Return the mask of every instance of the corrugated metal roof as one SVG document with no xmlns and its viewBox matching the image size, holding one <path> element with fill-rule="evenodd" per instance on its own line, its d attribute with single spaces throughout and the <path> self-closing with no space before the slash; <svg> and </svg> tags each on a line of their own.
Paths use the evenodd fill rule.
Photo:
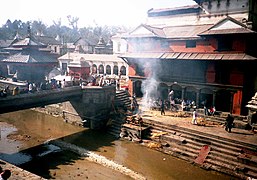
<svg viewBox="0 0 257 180">
<path fill-rule="evenodd" d="M 175 39 L 195 38 L 199 38 L 198 34 L 203 33 L 201 32 L 205 31 L 213 25 L 187 25 L 185 26 L 179 26 L 167 27 L 163 28 L 163 30 L 166 36 L 166 38 Z"/>
<path fill-rule="evenodd" d="M 229 34 L 244 34 L 251 33 L 255 33 L 255 32 L 249 29 L 245 28 L 238 28 L 236 29 L 231 29 L 215 30 L 208 30 L 204 32 L 199 34 L 200 35 L 214 35 Z"/>
<path fill-rule="evenodd" d="M 170 60 L 174 59 L 181 60 L 257 60 L 257 58 L 246 54 L 244 53 L 197 53 L 177 52 L 169 52 L 167 53 L 130 53 L 122 55 L 119 57 L 127 58 L 131 58 L 138 59 L 142 58 L 149 59 L 163 59 Z"/>
<path fill-rule="evenodd" d="M 257 58 L 246 54 L 244 53 L 221 53 L 223 54 L 217 53 L 180 53 L 180 55 L 175 58 L 171 58 L 174 56 L 174 53 L 166 53 L 160 58 L 163 59 L 170 59 L 187 60 L 257 60 Z"/>
</svg>

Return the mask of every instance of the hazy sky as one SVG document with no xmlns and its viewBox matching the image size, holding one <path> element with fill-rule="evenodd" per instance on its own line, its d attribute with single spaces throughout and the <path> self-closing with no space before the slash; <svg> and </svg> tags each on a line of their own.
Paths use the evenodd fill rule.
<svg viewBox="0 0 257 180">
<path fill-rule="evenodd" d="M 140 23 L 144 23 L 147 16 L 147 11 L 152 8 L 156 9 L 166 7 L 175 7 L 195 4 L 193 0 L 89 0 L 28 0 L 5 0 L 1 1 L 0 12 L 0 25 L 2 25 L 9 19 L 12 21 L 19 19 L 25 22 L 32 20 L 40 20 L 48 26 L 53 24 L 53 20 L 56 21 L 61 18 L 62 25 L 68 25 L 67 20 L 68 15 L 79 18 L 78 25 L 80 27 L 84 27 L 90 25 L 95 25 L 96 23 L 99 25 L 115 25 L 136 26 L 140 24 Z"/>
</svg>

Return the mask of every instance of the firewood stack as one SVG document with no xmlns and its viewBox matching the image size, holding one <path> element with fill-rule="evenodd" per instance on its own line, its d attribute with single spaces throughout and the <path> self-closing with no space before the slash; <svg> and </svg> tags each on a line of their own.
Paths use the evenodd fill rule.
<svg viewBox="0 0 257 180">
<path fill-rule="evenodd" d="M 137 114 L 135 115 L 127 116 L 127 118 L 126 122 L 130 124 L 138 125 L 143 123 L 143 121 L 142 117 Z"/>
</svg>

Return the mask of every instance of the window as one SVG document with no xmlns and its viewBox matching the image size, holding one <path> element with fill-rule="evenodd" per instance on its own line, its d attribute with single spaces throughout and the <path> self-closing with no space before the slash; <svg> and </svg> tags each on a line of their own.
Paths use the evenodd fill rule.
<svg viewBox="0 0 257 180">
<path fill-rule="evenodd" d="M 97 67 L 94 63 L 92 66 L 92 74 L 97 74 Z"/>
<path fill-rule="evenodd" d="M 122 75 L 126 75 L 126 67 L 125 66 L 121 66 L 120 73 Z"/>
<path fill-rule="evenodd" d="M 105 66 L 101 65 L 99 67 L 99 74 L 104 74 L 104 67 Z"/>
<path fill-rule="evenodd" d="M 118 75 L 118 66 L 115 65 L 113 68 L 113 74 Z"/>
<path fill-rule="evenodd" d="M 196 41 L 194 40 L 189 40 L 191 41 L 186 41 L 186 48 L 195 48 L 196 46 Z"/>
<path fill-rule="evenodd" d="M 227 37 L 222 38 L 218 39 L 218 51 L 227 51 L 232 50 L 232 39 Z"/>
<path fill-rule="evenodd" d="M 121 50 L 121 43 L 119 42 L 117 46 L 117 51 L 120 52 Z"/>
<path fill-rule="evenodd" d="M 109 75 L 111 74 L 111 67 L 112 66 L 108 65 L 106 67 L 106 74 Z"/>
<path fill-rule="evenodd" d="M 67 63 L 62 63 L 62 75 L 64 75 L 67 71 Z"/>
</svg>

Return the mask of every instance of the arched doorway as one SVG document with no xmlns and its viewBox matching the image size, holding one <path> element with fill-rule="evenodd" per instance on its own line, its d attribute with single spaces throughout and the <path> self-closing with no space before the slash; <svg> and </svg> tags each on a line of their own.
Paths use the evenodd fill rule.
<svg viewBox="0 0 257 180">
<path fill-rule="evenodd" d="M 202 108 L 204 107 L 204 104 L 207 108 L 211 108 L 209 107 L 213 106 L 213 92 L 212 90 L 207 88 L 204 88 L 200 90 L 199 103 L 199 107 Z"/>
<path fill-rule="evenodd" d="M 160 83 L 158 87 L 158 96 L 162 99 L 168 99 L 168 95 L 169 91 L 168 89 L 168 85 L 164 83 Z"/>
<path fill-rule="evenodd" d="M 174 96 L 173 96 L 176 101 L 176 99 L 181 100 L 182 98 L 182 87 L 181 86 L 177 84 L 173 84 L 170 89 L 171 90 L 175 91 L 174 92 Z"/>
<path fill-rule="evenodd" d="M 141 89 L 142 85 L 142 81 L 137 80 L 137 82 L 136 80 L 133 84 L 134 88 L 132 89 L 134 89 L 134 93 L 136 96 L 137 97 L 143 97 L 143 94 Z"/>
<path fill-rule="evenodd" d="M 196 102 L 196 89 L 193 87 L 189 86 L 185 88 L 185 98 L 186 102 L 192 102 L 192 101 Z"/>
<path fill-rule="evenodd" d="M 216 110 L 220 111 L 229 112 L 230 112 L 230 108 L 231 106 L 230 102 L 231 98 L 231 93 L 229 91 L 223 90 L 219 90 L 218 92 L 217 90 L 216 98 L 215 107 L 216 105 Z"/>
</svg>

